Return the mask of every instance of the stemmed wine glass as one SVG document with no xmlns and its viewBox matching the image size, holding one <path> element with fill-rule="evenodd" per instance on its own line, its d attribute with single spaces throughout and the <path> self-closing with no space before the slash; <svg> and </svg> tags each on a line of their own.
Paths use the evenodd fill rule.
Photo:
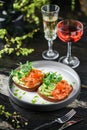
<svg viewBox="0 0 87 130">
<path fill-rule="evenodd" d="M 59 22 L 58 21 L 57 28 L 57 34 L 60 39 L 64 42 L 67 42 L 68 43 L 67 54 L 67 55 L 60 58 L 59 61 L 60 62 L 66 64 L 71 67 L 74 68 L 76 68 L 80 63 L 79 59 L 77 57 L 73 56 L 71 56 L 71 46 L 72 42 L 77 42 L 80 38 L 81 40 L 81 37 L 83 33 L 83 25 L 80 21 L 71 19 L 69 20 L 68 18 L 67 20 L 63 20 Z"/>
<path fill-rule="evenodd" d="M 42 53 L 42 57 L 45 59 L 52 60 L 58 58 L 59 54 L 58 52 L 52 49 L 53 44 L 53 40 L 55 40 L 57 36 L 56 32 L 57 34 L 57 24 L 59 9 L 60 9 L 58 5 L 45 5 L 41 7 L 41 10 L 43 18 L 43 22 L 44 32 L 46 40 L 48 40 L 48 50 L 46 50 Z"/>
</svg>

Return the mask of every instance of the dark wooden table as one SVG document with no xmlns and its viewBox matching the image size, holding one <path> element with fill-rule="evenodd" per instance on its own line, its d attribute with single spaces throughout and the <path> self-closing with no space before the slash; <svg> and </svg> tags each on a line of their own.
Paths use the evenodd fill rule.
<svg viewBox="0 0 87 130">
<path fill-rule="evenodd" d="M 47 122 L 51 121 L 57 117 L 61 116 L 67 112 L 72 108 L 73 108 L 77 111 L 77 115 L 83 117 L 83 121 L 78 124 L 75 125 L 69 128 L 66 129 L 69 130 L 73 130 L 71 129 L 78 130 L 87 130 L 87 86 L 86 88 L 87 84 L 87 29 L 85 26 L 83 36 L 81 40 L 74 44 L 72 44 L 72 55 L 74 55 L 78 57 L 80 61 L 80 65 L 75 70 L 79 75 L 81 80 L 81 84 L 86 86 L 81 88 L 81 92 L 78 98 L 78 102 L 70 107 L 66 106 L 66 107 L 59 110 L 48 112 L 42 112 L 29 110 L 25 110 L 24 108 L 18 106 L 9 100 L 9 97 L 6 96 L 2 94 L 0 94 L 0 104 L 1 104 L 5 105 L 6 109 L 10 112 L 18 111 L 19 112 L 29 120 L 29 124 L 27 129 L 32 130 L 38 126 L 46 122 Z M 8 72 L 12 71 L 10 70 L 16 68 L 18 63 L 20 62 L 25 63 L 26 61 L 27 60 L 32 61 L 43 60 L 42 55 L 41 56 L 43 50 L 47 49 L 47 42 L 44 37 L 42 33 L 41 35 L 41 32 L 37 32 L 39 33 L 31 40 L 29 42 L 27 45 L 27 47 L 31 47 L 35 49 L 35 51 L 31 54 L 28 56 L 24 57 L 22 56 L 18 57 L 14 55 L 10 55 L 10 56 L 7 55 L 0 59 L 0 73 L 2 74 L 9 75 Z M 53 48 L 57 50 L 59 52 L 60 56 L 66 55 L 67 45 L 68 44 L 64 43 L 57 38 L 54 42 L 54 44 Z M 50 127 L 49 130 L 57 130 L 57 129 L 59 126 L 59 124 L 55 124 L 53 128 Z M 58 62 L 58 59 L 54 60 Z M 23 129 L 25 129 L 24 127 Z"/>
</svg>

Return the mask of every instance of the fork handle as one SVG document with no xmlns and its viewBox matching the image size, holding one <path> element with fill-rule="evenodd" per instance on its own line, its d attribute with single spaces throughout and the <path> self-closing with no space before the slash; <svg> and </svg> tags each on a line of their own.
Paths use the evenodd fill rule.
<svg viewBox="0 0 87 130">
<path fill-rule="evenodd" d="M 46 128 L 53 124 L 57 122 L 55 119 L 54 121 L 52 121 L 48 123 L 46 123 L 35 128 L 34 130 L 39 130 L 39 129 L 43 130 L 41 128 L 43 128 L 43 129 L 44 130 L 45 127 Z"/>
</svg>

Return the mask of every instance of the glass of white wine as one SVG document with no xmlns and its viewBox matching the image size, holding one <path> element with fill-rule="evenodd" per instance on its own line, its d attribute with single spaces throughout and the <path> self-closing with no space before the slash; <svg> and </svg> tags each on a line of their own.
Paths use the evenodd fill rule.
<svg viewBox="0 0 87 130">
<path fill-rule="evenodd" d="M 57 36 L 57 25 L 58 15 L 60 8 L 58 5 L 45 5 L 41 7 L 41 9 L 43 20 L 43 25 L 44 31 L 45 39 L 48 40 L 48 50 L 43 51 L 42 56 L 44 59 L 53 60 L 57 58 L 58 58 L 59 54 L 57 51 L 53 50 L 52 46 L 53 48 L 53 40 L 55 40 Z"/>
</svg>

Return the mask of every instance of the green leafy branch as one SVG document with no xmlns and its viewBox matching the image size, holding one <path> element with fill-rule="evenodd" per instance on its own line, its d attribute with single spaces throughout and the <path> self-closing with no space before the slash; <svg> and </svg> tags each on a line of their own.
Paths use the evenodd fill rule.
<svg viewBox="0 0 87 130">
<path fill-rule="evenodd" d="M 14 128 L 18 128 L 17 129 L 28 125 L 28 120 L 27 120 L 18 113 L 16 112 L 11 113 L 5 110 L 5 106 L 1 104 L 0 105 L 0 116 L 3 116 L 7 121 L 11 123 Z"/>
<path fill-rule="evenodd" d="M 71 0 L 71 10 L 74 11 L 75 9 L 75 0 Z"/>
<path fill-rule="evenodd" d="M 38 31 L 38 29 L 35 29 L 31 32 L 19 37 L 20 36 L 12 37 L 14 36 L 9 36 L 7 30 L 5 29 L 0 29 L 0 38 L 5 40 L 6 44 L 5 44 L 3 49 L 1 50 L 0 51 L 0 59 L 4 53 L 9 54 L 13 53 L 14 51 L 18 57 L 21 53 L 21 55 L 26 55 L 26 56 L 34 51 L 35 50 L 31 48 L 27 49 L 29 48 L 24 48 L 22 47 L 23 41 L 27 38 L 32 38 L 34 34 L 34 33 Z"/>
<path fill-rule="evenodd" d="M 44 4 L 48 3 L 48 0 L 40 0 L 42 1 L 38 0 L 31 0 L 33 1 L 29 0 L 15 0 L 13 6 L 15 10 L 20 11 L 24 14 L 24 17 L 26 20 L 27 21 L 30 23 L 35 22 L 37 25 L 39 22 L 39 18 L 36 13 L 39 8 L 40 10 L 40 7 Z"/>
<path fill-rule="evenodd" d="M 34 33 L 38 31 L 37 26 L 37 24 L 39 28 L 40 17 L 39 19 L 40 14 L 38 13 L 40 13 L 40 9 L 42 5 L 49 3 L 49 0 L 31 0 L 33 1 L 29 0 L 14 0 L 12 4 L 13 4 L 13 11 L 14 9 L 16 13 L 19 12 L 21 13 L 18 13 L 23 15 L 23 22 L 28 24 L 27 25 L 27 26 L 25 25 L 26 30 L 27 28 L 27 32 L 24 32 L 28 34 L 25 34 L 19 37 L 20 36 L 14 36 L 14 34 L 11 36 L 8 35 L 12 33 L 10 31 L 12 28 L 9 27 L 10 23 L 8 22 L 12 21 L 7 19 L 8 24 L 7 24 L 8 26 L 4 29 L 0 29 L 0 38 L 4 40 L 5 41 L 5 45 L 4 46 L 0 51 L 0 57 L 1 59 L 4 53 L 7 54 L 9 54 L 10 56 L 10 54 L 15 52 L 15 53 L 17 56 L 22 55 L 26 55 L 26 56 L 34 51 L 34 49 L 30 48 L 31 49 L 25 48 L 22 47 L 22 46 L 24 42 L 27 38 L 32 38 L 34 34 Z M 7 9 L 8 14 L 8 18 L 10 15 L 9 10 L 10 12 L 9 6 Z M 13 32 L 15 30 L 12 30 L 12 31 Z M 3 6 L 3 5 L 4 4 L 0 5 Z M 31 30 L 32 28 L 32 31 L 30 31 Z M 34 25 L 36 26 L 33 26 Z M 29 27 L 29 30 L 28 29 Z M 28 32 L 30 33 L 27 33 Z"/>
</svg>

